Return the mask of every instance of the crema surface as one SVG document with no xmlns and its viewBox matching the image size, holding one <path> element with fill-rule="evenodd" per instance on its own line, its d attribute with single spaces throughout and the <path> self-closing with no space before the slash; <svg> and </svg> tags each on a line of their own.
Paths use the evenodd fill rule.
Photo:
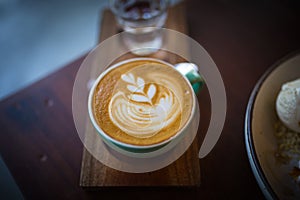
<svg viewBox="0 0 300 200">
<path fill-rule="evenodd" d="M 187 122 L 191 114 L 193 103 L 193 92 L 187 82 L 177 70 L 170 66 L 162 63 L 151 60 L 138 60 L 123 64 L 115 68 L 109 70 L 100 81 L 97 86 L 93 98 L 93 110 L 94 116 L 99 126 L 106 134 L 115 139 L 122 142 L 135 145 L 150 145 L 158 143 L 168 139 L 176 134 Z"/>
</svg>

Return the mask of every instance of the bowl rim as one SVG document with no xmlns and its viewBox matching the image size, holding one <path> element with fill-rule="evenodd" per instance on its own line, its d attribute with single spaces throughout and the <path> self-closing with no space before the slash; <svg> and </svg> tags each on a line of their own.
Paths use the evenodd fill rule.
<svg viewBox="0 0 300 200">
<path fill-rule="evenodd" d="M 267 69 L 259 79 L 255 85 L 252 91 L 247 105 L 245 117 L 244 130 L 245 143 L 248 157 L 250 164 L 252 170 L 258 184 L 266 199 L 279 199 L 276 193 L 272 188 L 269 182 L 263 172 L 263 170 L 258 159 L 258 156 L 255 148 L 252 131 L 252 123 L 253 111 L 254 105 L 256 101 L 256 98 L 262 86 L 266 80 L 277 68 L 290 59 L 300 54 L 300 50 L 298 50 L 288 54 L 276 62 Z"/>
</svg>

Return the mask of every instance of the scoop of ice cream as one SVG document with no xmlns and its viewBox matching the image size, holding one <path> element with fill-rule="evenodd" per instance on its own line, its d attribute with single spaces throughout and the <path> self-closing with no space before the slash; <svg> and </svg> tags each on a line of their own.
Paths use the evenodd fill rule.
<svg viewBox="0 0 300 200">
<path fill-rule="evenodd" d="M 299 132 L 300 132 L 300 79 L 299 79 L 283 84 L 280 92 L 277 98 L 276 103 L 276 110 L 278 115 L 280 119 L 285 125 L 288 128 L 294 131 Z"/>
</svg>

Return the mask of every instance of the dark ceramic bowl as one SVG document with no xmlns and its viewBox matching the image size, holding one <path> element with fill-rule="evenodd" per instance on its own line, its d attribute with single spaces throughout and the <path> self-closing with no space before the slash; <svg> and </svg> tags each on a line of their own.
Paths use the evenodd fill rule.
<svg viewBox="0 0 300 200">
<path fill-rule="evenodd" d="M 253 90 L 248 103 L 245 121 L 245 140 L 247 152 L 250 164 L 255 177 L 262 191 L 267 199 L 300 199 L 300 187 L 295 182 L 292 177 L 288 174 L 296 164 L 295 160 L 287 164 L 282 164 L 276 159 L 277 141 L 275 135 L 274 136 L 275 130 L 274 125 L 278 119 L 275 107 L 275 102 L 282 85 L 287 82 L 300 78 L 300 53 L 298 52 L 284 58 L 271 67 L 260 79 Z"/>
</svg>

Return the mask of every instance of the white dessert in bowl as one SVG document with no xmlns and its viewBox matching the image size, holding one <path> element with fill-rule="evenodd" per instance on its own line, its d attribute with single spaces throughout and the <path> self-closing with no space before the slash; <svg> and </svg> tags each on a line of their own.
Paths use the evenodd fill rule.
<svg viewBox="0 0 300 200">
<path fill-rule="evenodd" d="M 294 157 L 298 157 L 298 166 L 294 166 L 294 167 L 289 174 L 291 176 L 295 179 L 298 184 L 300 184 L 300 162 L 299 158 L 300 154 L 300 97 L 300 79 L 297 79 L 286 83 L 282 85 L 281 90 L 278 95 L 276 101 L 276 111 L 279 118 L 280 122 L 276 123 L 275 128 L 276 126 L 276 131 L 275 135 L 279 141 L 277 157 L 284 162 L 288 162 Z"/>
<path fill-rule="evenodd" d="M 286 83 L 282 85 L 281 90 L 277 98 L 276 103 L 276 110 L 279 118 L 286 127 L 296 132 L 300 132 L 300 79 L 299 79 Z"/>
</svg>

